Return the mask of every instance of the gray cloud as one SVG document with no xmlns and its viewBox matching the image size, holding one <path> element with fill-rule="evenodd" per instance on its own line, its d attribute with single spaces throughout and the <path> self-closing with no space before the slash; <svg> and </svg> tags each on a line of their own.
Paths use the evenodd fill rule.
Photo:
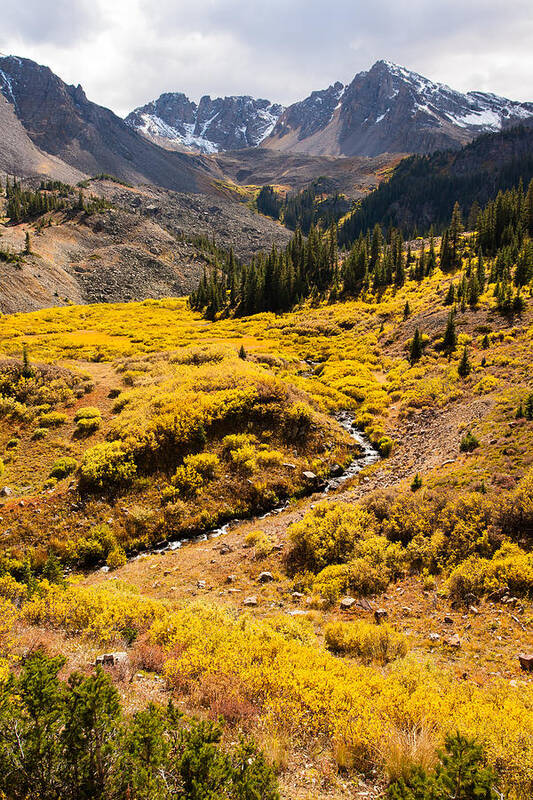
<svg viewBox="0 0 533 800">
<path fill-rule="evenodd" d="M 18 40 L 22 43 L 40 43 L 44 42 L 68 48 L 75 45 L 81 38 L 90 36 L 99 29 L 101 24 L 92 11 L 93 5 L 90 0 L 54 0 L 52 4 L 30 0 L 19 0 L 15 2 L 2 3 L 0 41 Z"/>
<path fill-rule="evenodd" d="M 247 93 L 287 103 L 304 97 L 313 89 L 323 88 L 336 80 L 348 82 L 357 71 L 368 68 L 378 58 L 387 58 L 464 91 L 474 89 L 493 91 L 516 99 L 533 100 L 531 77 L 533 70 L 533 4 L 528 0 L 428 0 L 337 0 L 329 5 L 322 0 L 263 0 L 260 4 L 242 0 L 113 0 L 58 0 L 44 9 L 43 0 L 6 1 L 0 33 L 0 49 L 45 62 L 68 82 L 82 83 L 91 99 L 124 113 L 165 91 L 180 90 L 197 100 L 201 95 Z"/>
</svg>

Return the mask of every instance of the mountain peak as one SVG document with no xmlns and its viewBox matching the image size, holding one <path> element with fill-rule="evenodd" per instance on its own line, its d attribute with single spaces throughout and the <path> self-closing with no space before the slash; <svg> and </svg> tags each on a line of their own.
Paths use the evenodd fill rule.
<svg viewBox="0 0 533 800">
<path fill-rule="evenodd" d="M 275 104 L 265 99 L 256 99 L 248 95 L 236 95 L 214 98 L 205 94 L 197 105 L 180 92 L 162 94 L 159 99 L 136 109 L 127 116 L 126 123 L 150 139 L 170 149 L 186 149 L 210 154 L 223 150 L 238 149 L 257 146 L 270 134 L 284 109 L 281 105 Z"/>
<path fill-rule="evenodd" d="M 386 59 L 380 59 L 367 71 L 357 73 L 351 83 L 335 96 L 334 88 L 312 92 L 307 99 L 288 107 L 264 145 L 276 149 L 302 152 L 312 155 L 354 155 L 375 156 L 383 152 L 414 153 L 428 153 L 439 149 L 458 148 L 481 133 L 501 130 L 533 116 L 533 104 L 515 102 L 493 95 L 480 92 L 461 93 Z"/>
</svg>

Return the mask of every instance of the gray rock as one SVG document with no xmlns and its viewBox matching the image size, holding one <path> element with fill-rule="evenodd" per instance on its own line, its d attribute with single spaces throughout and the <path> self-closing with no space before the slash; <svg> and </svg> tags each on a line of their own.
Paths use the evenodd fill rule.
<svg viewBox="0 0 533 800">
<path fill-rule="evenodd" d="M 246 598 L 245 598 L 243 602 L 245 606 L 253 607 L 258 605 L 257 597 L 255 596 L 250 596 Z"/>
<path fill-rule="evenodd" d="M 339 477 L 343 475 L 344 473 L 344 468 L 340 465 L 336 463 L 331 466 L 330 471 L 330 476 L 333 477 Z"/>
<path fill-rule="evenodd" d="M 11 496 L 13 495 L 13 491 L 10 487 L 6 486 L 5 486 L 0 489 L 0 496 L 5 497 Z"/>
<path fill-rule="evenodd" d="M 340 602 L 340 608 L 343 610 L 348 610 L 352 608 L 356 603 L 356 599 L 348 596 L 345 596 Z"/>
<path fill-rule="evenodd" d="M 314 483 L 318 481 L 318 476 L 314 473 L 311 471 L 306 470 L 308 471 L 303 471 L 302 475 L 305 480 L 311 483 Z"/>
<path fill-rule="evenodd" d="M 258 581 L 261 583 L 267 583 L 272 582 L 274 581 L 274 577 L 271 572 L 265 571 L 260 573 L 258 577 Z"/>
<path fill-rule="evenodd" d="M 374 611 L 374 617 L 377 623 L 379 623 L 383 620 L 385 620 L 388 616 L 388 612 L 387 610 L 383 608 L 379 608 Z"/>
<path fill-rule="evenodd" d="M 430 633 L 428 637 L 429 640 L 433 642 L 437 642 L 440 641 L 440 635 L 436 633 Z"/>
</svg>

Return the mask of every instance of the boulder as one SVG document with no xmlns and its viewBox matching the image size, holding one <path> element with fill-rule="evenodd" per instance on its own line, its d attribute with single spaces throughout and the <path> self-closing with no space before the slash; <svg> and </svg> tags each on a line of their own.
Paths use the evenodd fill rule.
<svg viewBox="0 0 533 800">
<path fill-rule="evenodd" d="M 267 583 L 272 582 L 274 581 L 274 577 L 271 572 L 265 571 L 260 573 L 258 577 L 258 581 L 261 583 Z"/>
<path fill-rule="evenodd" d="M 5 486 L 0 489 L 0 496 L 5 497 L 11 496 L 13 495 L 13 491 L 10 487 L 6 486 Z"/>
<path fill-rule="evenodd" d="M 387 610 L 383 608 L 379 608 L 374 611 L 374 617 L 376 622 L 379 623 L 383 620 L 385 620 L 388 616 L 388 612 Z"/>
<path fill-rule="evenodd" d="M 461 646 L 461 642 L 460 638 L 458 634 L 453 634 L 447 641 L 448 646 L 454 648 L 460 648 Z"/>
<path fill-rule="evenodd" d="M 348 596 L 345 597 L 340 600 L 340 606 L 341 610 L 348 610 L 352 608 L 356 603 L 356 599 Z"/>
<path fill-rule="evenodd" d="M 428 637 L 431 642 L 436 642 L 440 641 L 441 636 L 437 633 L 430 633 Z"/>
<path fill-rule="evenodd" d="M 251 606 L 249 607 L 257 606 L 258 602 L 256 596 L 250 596 L 246 598 L 245 598 L 243 602 L 244 606 Z"/>
<path fill-rule="evenodd" d="M 197 583 L 197 588 L 200 589 L 205 589 L 206 587 L 206 581 L 204 580 L 198 580 Z"/>
<path fill-rule="evenodd" d="M 533 654 L 525 654 L 523 653 L 518 656 L 521 669 L 525 671 L 533 672 Z"/>
<path fill-rule="evenodd" d="M 307 471 L 303 471 L 302 475 L 304 479 L 310 483 L 316 483 L 318 480 L 318 476 L 314 473 L 311 471 L 305 470 Z"/>
</svg>

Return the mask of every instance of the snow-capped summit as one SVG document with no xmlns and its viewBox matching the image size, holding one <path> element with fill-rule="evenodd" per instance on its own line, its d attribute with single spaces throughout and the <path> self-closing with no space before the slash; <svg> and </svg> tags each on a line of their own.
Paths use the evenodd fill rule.
<svg viewBox="0 0 533 800">
<path fill-rule="evenodd" d="M 248 96 L 233 96 L 213 99 L 209 96 L 202 97 L 199 104 L 192 102 L 182 93 L 164 93 L 156 100 L 136 109 L 127 116 L 126 123 L 162 146 L 205 153 L 254 147 L 270 134 L 284 109 L 281 105 Z"/>
<path fill-rule="evenodd" d="M 336 84 L 321 92 L 313 92 L 308 98 L 287 108 L 264 144 L 274 149 L 318 155 L 363 155 L 372 156 L 385 152 L 431 152 L 441 148 L 459 147 L 481 133 L 501 130 L 533 116 L 533 103 L 519 103 L 491 94 L 480 92 L 461 93 L 386 60 L 379 60 L 368 70 L 357 74 L 349 85 Z"/>
</svg>

